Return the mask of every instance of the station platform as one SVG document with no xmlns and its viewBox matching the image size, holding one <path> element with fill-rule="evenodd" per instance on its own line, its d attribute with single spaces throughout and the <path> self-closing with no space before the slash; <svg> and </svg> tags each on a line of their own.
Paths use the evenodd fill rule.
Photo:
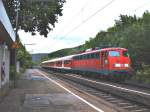
<svg viewBox="0 0 150 112">
<path fill-rule="evenodd" d="M 11 90 L 9 94 L 4 98 L 2 102 L 0 102 L 0 111 L 3 112 L 103 112 L 102 110 L 98 109 L 97 109 L 83 99 L 75 95 L 65 88 L 61 87 L 62 86 L 58 84 L 55 77 L 51 76 L 50 74 L 47 76 L 41 71 L 37 69 L 29 69 L 24 73 L 18 81 L 17 84 L 17 88 Z M 56 84 L 55 82 L 56 80 Z"/>
</svg>

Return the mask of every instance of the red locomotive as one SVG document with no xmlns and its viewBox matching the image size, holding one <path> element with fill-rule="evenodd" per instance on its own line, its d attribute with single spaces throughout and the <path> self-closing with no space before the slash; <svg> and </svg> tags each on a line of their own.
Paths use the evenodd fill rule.
<svg viewBox="0 0 150 112">
<path fill-rule="evenodd" d="M 97 76 L 101 77 L 114 78 L 123 80 L 127 78 L 131 77 L 132 73 L 131 62 L 127 49 L 123 48 L 103 48 L 103 49 L 87 51 L 82 53 L 77 54 L 54 59 L 43 62 L 41 64 L 42 67 L 55 70 L 62 70 L 86 73 L 90 73 L 90 75 L 97 74 Z"/>
</svg>

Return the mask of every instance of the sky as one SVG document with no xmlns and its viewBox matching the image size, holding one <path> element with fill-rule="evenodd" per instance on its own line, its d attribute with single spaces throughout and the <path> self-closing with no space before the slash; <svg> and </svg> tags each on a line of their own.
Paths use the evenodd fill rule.
<svg viewBox="0 0 150 112">
<path fill-rule="evenodd" d="M 68 48 L 77 46 L 85 43 L 86 40 L 89 40 L 90 37 L 93 38 L 95 37 L 97 33 L 103 30 L 105 31 L 108 28 L 114 25 L 115 21 L 119 19 L 119 14 L 133 15 L 135 14 L 136 16 L 141 17 L 143 13 L 147 10 L 150 11 L 150 0 L 66 0 L 66 3 L 64 4 L 63 11 L 62 10 L 63 16 L 58 17 L 58 23 L 55 24 L 55 28 L 49 33 L 47 38 L 38 34 L 35 36 L 33 36 L 29 33 L 24 33 L 26 32 L 19 30 L 19 34 L 21 41 L 26 48 L 31 54 L 40 53 L 48 53 L 56 51 L 64 48 Z"/>
</svg>

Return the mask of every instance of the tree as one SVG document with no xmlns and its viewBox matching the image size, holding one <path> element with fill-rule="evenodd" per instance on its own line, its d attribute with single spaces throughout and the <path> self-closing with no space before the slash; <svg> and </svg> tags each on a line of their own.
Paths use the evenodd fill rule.
<svg viewBox="0 0 150 112">
<path fill-rule="evenodd" d="M 118 29 L 122 29 L 126 28 L 134 23 L 138 22 L 137 21 L 137 18 L 134 14 L 133 18 L 132 16 L 124 15 L 120 15 L 120 19 L 118 20 L 116 20 L 115 25 Z"/>
<path fill-rule="evenodd" d="M 65 2 L 65 0 L 49 0 L 41 2 L 37 1 L 36 2 L 32 2 L 29 0 L 20 0 L 20 4 L 19 19 L 18 26 L 19 24 L 19 29 L 21 29 L 25 31 L 26 32 L 31 32 L 33 36 L 37 32 L 41 33 L 39 34 L 41 35 L 45 35 L 43 36 L 47 37 L 47 34 L 55 27 L 55 23 L 58 22 L 58 16 L 62 16 L 62 9 L 63 5 Z M 15 0 L 4 0 L 4 5 L 5 3 L 6 10 L 11 21 L 13 28 L 15 28 L 16 18 L 15 19 L 16 15 L 15 9 L 16 3 L 15 5 Z"/>
<path fill-rule="evenodd" d="M 21 43 L 19 39 L 18 41 L 19 47 L 16 52 L 17 56 L 17 59 L 20 63 L 21 68 L 28 68 L 32 66 L 32 58 L 30 54 L 28 54 L 30 53 L 26 51 L 25 46 L 24 47 Z"/>
</svg>

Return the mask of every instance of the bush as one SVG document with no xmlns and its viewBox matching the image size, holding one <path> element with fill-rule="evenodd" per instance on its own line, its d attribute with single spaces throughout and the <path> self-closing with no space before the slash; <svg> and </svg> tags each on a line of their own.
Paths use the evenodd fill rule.
<svg viewBox="0 0 150 112">
<path fill-rule="evenodd" d="M 10 66 L 10 72 L 9 76 L 11 81 L 14 80 L 15 76 L 17 80 L 18 78 L 19 80 L 20 75 L 25 72 L 26 68 L 20 68 L 20 73 L 15 73 L 15 67 L 14 66 Z M 15 74 L 15 75 L 14 76 L 14 74 Z"/>
<path fill-rule="evenodd" d="M 143 70 L 138 70 L 136 73 L 135 77 L 134 77 L 137 81 L 141 82 L 150 83 L 150 66 L 145 66 L 144 65 Z"/>
<path fill-rule="evenodd" d="M 10 66 L 10 72 L 9 76 L 10 80 L 14 80 L 15 68 L 14 66 Z"/>
</svg>

